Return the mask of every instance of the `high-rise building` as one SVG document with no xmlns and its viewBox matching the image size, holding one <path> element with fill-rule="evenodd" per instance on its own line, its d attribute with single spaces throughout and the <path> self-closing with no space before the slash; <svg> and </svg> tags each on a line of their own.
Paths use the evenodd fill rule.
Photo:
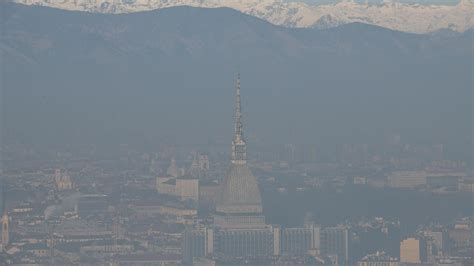
<svg viewBox="0 0 474 266">
<path fill-rule="evenodd" d="M 349 265 L 349 233 L 347 227 L 341 226 L 335 227 L 328 227 L 321 230 L 321 253 L 327 256 L 337 256 L 337 260 L 340 265 Z"/>
<path fill-rule="evenodd" d="M 199 229 L 191 230 L 186 230 L 183 235 L 182 246 L 182 250 L 183 262 L 186 264 L 192 264 L 193 258 L 200 257 L 204 257 L 213 252 L 213 240 L 214 238 L 212 229 L 204 228 Z"/>
<path fill-rule="evenodd" d="M 249 258 L 253 259 L 262 258 L 268 258 L 275 255 L 280 255 L 275 253 L 274 240 L 274 232 L 273 227 L 269 226 L 264 228 L 233 228 L 217 229 L 215 233 L 214 248 L 214 254 L 219 257 L 226 258 L 224 257 L 233 258 Z"/>
<path fill-rule="evenodd" d="M 314 250 L 316 254 L 320 252 L 320 228 L 312 225 L 302 228 L 286 228 L 282 230 L 281 237 L 281 254 L 284 255 L 297 255 L 295 256 L 307 255 L 310 250 Z"/>
<path fill-rule="evenodd" d="M 422 261 L 422 243 L 420 239 L 411 237 L 406 239 L 402 240 L 400 244 L 400 262 L 403 263 L 421 263 Z"/>
<path fill-rule="evenodd" d="M 427 251 L 426 249 L 426 254 L 428 262 L 432 262 L 438 257 L 442 256 L 444 251 L 446 238 L 445 232 L 441 230 L 426 230 L 422 232 L 423 234 L 423 238 L 425 239 L 426 243 Z"/>
</svg>

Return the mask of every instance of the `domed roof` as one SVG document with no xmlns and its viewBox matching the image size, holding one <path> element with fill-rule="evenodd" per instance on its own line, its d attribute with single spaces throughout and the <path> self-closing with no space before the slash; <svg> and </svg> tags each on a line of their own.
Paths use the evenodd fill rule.
<svg viewBox="0 0 474 266">
<path fill-rule="evenodd" d="M 253 175 L 247 165 L 246 144 L 243 133 L 243 126 L 241 118 L 240 75 L 237 78 L 234 121 L 234 137 L 232 142 L 231 157 L 231 165 L 221 185 L 217 199 L 216 210 L 218 213 L 229 214 L 257 214 L 262 213 L 262 202 L 257 180 Z"/>
<path fill-rule="evenodd" d="M 217 200 L 216 209 L 218 213 L 231 214 L 241 214 L 262 213 L 262 202 L 257 180 L 255 178 L 246 164 L 232 164 L 220 188 Z"/>
</svg>

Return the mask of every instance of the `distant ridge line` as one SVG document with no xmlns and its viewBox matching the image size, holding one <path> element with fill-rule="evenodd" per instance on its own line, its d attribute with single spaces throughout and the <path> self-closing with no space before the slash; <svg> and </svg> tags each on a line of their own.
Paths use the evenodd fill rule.
<svg viewBox="0 0 474 266">
<path fill-rule="evenodd" d="M 318 28 L 329 28 L 353 22 L 362 22 L 400 31 L 416 33 L 423 33 L 434 32 L 440 29 L 447 28 L 461 32 L 473 27 L 472 12 L 474 5 L 473 1 L 463 0 L 456 5 L 430 5 L 410 4 L 394 2 L 393 3 L 373 4 L 357 3 L 353 1 L 344 1 L 334 4 L 315 5 L 299 2 L 285 2 L 281 0 L 269 0 L 265 1 L 253 0 L 244 1 L 240 0 L 178 0 L 166 1 L 162 0 L 144 1 L 137 0 L 131 3 L 126 3 L 107 0 L 92 1 L 84 0 L 66 0 L 60 3 L 51 3 L 45 0 L 9 0 L 12 2 L 27 5 L 47 6 L 66 10 L 83 11 L 98 13 L 129 13 L 181 6 L 190 6 L 202 8 L 212 8 L 227 7 L 265 20 L 273 24 L 287 27 Z"/>
</svg>

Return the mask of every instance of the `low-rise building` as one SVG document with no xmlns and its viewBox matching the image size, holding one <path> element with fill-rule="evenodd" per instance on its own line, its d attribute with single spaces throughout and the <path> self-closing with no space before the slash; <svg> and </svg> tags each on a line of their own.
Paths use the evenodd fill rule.
<svg viewBox="0 0 474 266">
<path fill-rule="evenodd" d="M 367 255 L 363 258 L 357 262 L 357 266 L 399 266 L 399 262 L 398 259 L 394 258 L 391 257 L 384 252 L 377 251 L 376 253 Z"/>
</svg>

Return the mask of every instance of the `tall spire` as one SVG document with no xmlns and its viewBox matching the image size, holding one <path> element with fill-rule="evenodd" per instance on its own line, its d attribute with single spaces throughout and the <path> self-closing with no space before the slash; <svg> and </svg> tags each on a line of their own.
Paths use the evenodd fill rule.
<svg viewBox="0 0 474 266">
<path fill-rule="evenodd" d="M 235 105 L 235 112 L 234 116 L 235 120 L 235 129 L 234 140 L 241 139 L 243 140 L 243 131 L 241 119 L 242 114 L 241 113 L 241 106 L 240 87 L 240 73 L 238 73 L 236 86 Z"/>
<path fill-rule="evenodd" d="M 219 191 L 216 202 L 216 211 L 220 214 L 224 214 L 225 218 L 216 218 L 215 223 L 219 226 L 228 226 L 230 225 L 238 227 L 258 224 L 264 224 L 264 219 L 260 215 L 262 212 L 262 202 L 257 180 L 252 174 L 247 164 L 246 151 L 246 144 L 243 134 L 243 128 L 241 118 L 240 79 L 240 75 L 237 76 L 235 103 L 235 130 L 232 142 L 231 159 L 231 164 L 227 173 L 224 178 Z M 234 219 L 232 215 L 237 215 Z M 244 216 L 247 218 L 242 218 Z"/>
<path fill-rule="evenodd" d="M 233 164 L 246 164 L 246 145 L 243 134 L 243 127 L 241 119 L 242 116 L 241 109 L 240 82 L 240 73 L 238 73 L 237 77 L 235 101 L 234 128 L 234 137 L 232 143 L 232 149 L 231 160 Z"/>
</svg>

